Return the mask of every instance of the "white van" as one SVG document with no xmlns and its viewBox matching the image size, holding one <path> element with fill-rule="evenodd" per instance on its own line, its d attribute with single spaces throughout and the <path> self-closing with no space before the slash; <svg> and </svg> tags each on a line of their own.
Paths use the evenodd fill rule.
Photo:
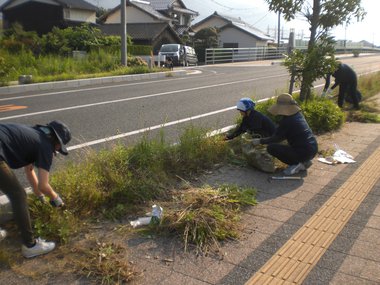
<svg viewBox="0 0 380 285">
<path fill-rule="evenodd" d="M 194 48 L 180 44 L 163 44 L 160 49 L 159 53 L 159 57 L 165 55 L 167 59 L 171 58 L 173 65 L 182 66 L 197 65 L 198 61 Z"/>
</svg>

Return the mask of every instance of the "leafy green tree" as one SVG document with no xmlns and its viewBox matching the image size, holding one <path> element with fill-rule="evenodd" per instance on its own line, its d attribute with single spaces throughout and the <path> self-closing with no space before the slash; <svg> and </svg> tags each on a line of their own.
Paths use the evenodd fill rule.
<svg viewBox="0 0 380 285">
<path fill-rule="evenodd" d="M 205 28 L 197 32 L 194 36 L 194 47 L 196 51 L 198 58 L 199 62 L 204 62 L 205 60 L 205 49 L 207 48 L 211 48 L 218 47 L 219 42 L 219 38 L 218 31 L 217 29 L 213 27 L 208 27 L 210 28 Z"/>
<path fill-rule="evenodd" d="M 96 10 L 96 22 L 99 24 L 103 24 L 104 20 L 103 16 L 104 17 L 110 10 L 111 9 L 108 9 L 102 7 L 98 7 Z"/>
<path fill-rule="evenodd" d="M 77 50 L 88 51 L 105 47 L 110 48 L 113 50 L 120 50 L 121 41 L 119 36 L 107 36 L 102 33 L 100 29 L 94 27 L 87 24 L 83 24 L 76 27 L 70 27 L 63 29 L 61 29 L 54 27 L 52 31 L 42 37 L 42 42 L 43 50 L 46 54 L 50 53 L 64 55 L 70 55 L 72 51 Z M 128 35 L 127 44 L 132 46 L 132 39 Z"/>
<path fill-rule="evenodd" d="M 312 84 L 317 79 L 325 75 L 322 73 L 332 68 L 328 66 L 329 62 L 324 60 L 325 57 L 331 54 L 332 39 L 328 37 L 329 31 L 333 28 L 344 23 L 348 24 L 354 19 L 360 21 L 365 17 L 365 12 L 361 6 L 361 0 L 265 0 L 269 5 L 269 10 L 282 14 L 286 21 L 294 19 L 296 15 L 301 15 L 306 19 L 310 26 L 310 38 L 307 51 L 303 59 L 305 62 L 294 68 L 302 67 L 302 79 L 300 99 L 303 101 L 309 97 Z M 316 68 L 312 65 L 318 62 L 318 59 L 326 63 L 320 69 Z M 299 61 L 300 55 L 298 54 L 294 57 Z"/>
</svg>

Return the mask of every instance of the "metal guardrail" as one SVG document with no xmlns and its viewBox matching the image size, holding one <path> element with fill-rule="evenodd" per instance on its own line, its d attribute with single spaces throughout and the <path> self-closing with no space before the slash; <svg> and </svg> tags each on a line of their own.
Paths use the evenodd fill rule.
<svg viewBox="0 0 380 285">
<path fill-rule="evenodd" d="M 213 64 L 226 63 L 237 62 L 252 61 L 265 60 L 282 59 L 289 51 L 287 47 L 282 47 L 278 48 L 274 47 L 256 47 L 254 48 L 210 48 L 205 50 L 205 64 Z M 336 53 L 339 54 L 352 53 L 355 51 L 359 53 L 379 53 L 380 49 L 378 48 L 349 47 L 336 47 Z M 296 49 L 306 50 L 308 47 L 296 47 Z"/>
<path fill-rule="evenodd" d="M 246 61 L 252 61 L 270 59 L 274 59 L 283 58 L 283 54 L 287 53 L 287 48 L 283 47 L 279 48 L 259 47 L 254 48 L 218 48 L 206 49 L 205 60 L 205 64 L 212 64 L 233 62 Z"/>
</svg>

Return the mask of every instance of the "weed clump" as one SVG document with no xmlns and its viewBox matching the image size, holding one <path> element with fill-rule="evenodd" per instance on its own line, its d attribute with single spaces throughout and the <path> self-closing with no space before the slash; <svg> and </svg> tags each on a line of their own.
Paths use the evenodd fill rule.
<svg viewBox="0 0 380 285">
<path fill-rule="evenodd" d="M 39 235 L 67 242 L 71 234 L 75 233 L 85 219 L 95 220 L 100 218 L 119 219 L 128 214 L 136 214 L 138 208 L 153 200 L 165 201 L 170 199 L 169 190 L 178 183 L 179 177 L 190 177 L 226 159 L 228 151 L 220 137 L 206 137 L 207 131 L 190 127 L 179 137 L 179 143 L 175 145 L 166 142 L 162 134 L 158 138 L 150 140 L 146 137 L 132 147 L 126 147 L 121 144 L 116 145 L 110 150 L 104 150 L 97 152 L 88 151 L 78 163 L 70 163 L 52 175 L 51 184 L 62 196 L 67 207 L 65 211 L 56 211 L 47 205 L 42 205 L 35 199 L 31 199 L 31 210 L 36 230 Z"/>
<path fill-rule="evenodd" d="M 97 282 L 95 284 L 125 284 L 138 274 L 131 265 L 125 258 L 125 251 L 123 247 L 115 243 L 101 242 L 93 238 L 86 240 L 86 243 L 80 246 L 76 246 L 70 251 L 75 255 L 71 262 L 76 272 L 89 278 Z"/>
<path fill-rule="evenodd" d="M 164 233 L 169 232 L 181 237 L 184 242 L 185 251 L 191 246 L 195 246 L 196 251 L 200 254 L 206 254 L 210 251 L 218 252 L 219 246 L 219 242 L 228 239 L 233 239 L 239 237 L 240 224 L 239 224 L 241 209 L 247 206 L 256 204 L 255 191 L 253 188 L 244 188 L 242 189 L 235 185 L 224 185 L 215 189 L 210 187 L 198 188 L 194 188 L 173 196 L 174 202 L 166 206 L 165 214 L 162 222 L 158 229 L 159 232 Z"/>
</svg>

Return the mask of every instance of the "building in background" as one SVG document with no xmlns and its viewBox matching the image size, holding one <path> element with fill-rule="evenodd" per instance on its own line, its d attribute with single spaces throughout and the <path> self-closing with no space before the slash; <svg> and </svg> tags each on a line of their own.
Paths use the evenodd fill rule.
<svg viewBox="0 0 380 285">
<path fill-rule="evenodd" d="M 134 44 L 145 45 L 151 45 L 153 48 L 153 53 L 157 54 L 162 44 L 175 43 L 181 43 L 183 36 L 191 32 L 191 23 L 193 19 L 198 13 L 186 8 L 182 1 L 164 0 L 154 1 L 126 1 L 127 27 L 127 34 L 131 36 Z M 110 35 L 120 35 L 121 12 L 120 5 L 112 9 L 100 19 L 101 25 L 100 27 L 103 32 Z"/>
<path fill-rule="evenodd" d="M 221 14 L 215 11 L 212 15 L 209 16 L 192 26 L 192 29 L 196 32 L 205 28 L 216 27 L 219 31 L 219 35 L 220 47 L 225 48 L 242 48 L 263 47 L 268 46 L 269 43 L 273 43 L 274 39 L 267 35 L 263 32 L 245 22 L 240 19 Z"/>
<path fill-rule="evenodd" d="M 3 14 L 3 25 L 4 29 L 10 28 L 12 24 L 17 22 L 21 24 L 26 31 L 35 31 L 41 35 L 50 32 L 54 26 L 61 28 L 65 28 L 71 26 L 76 26 L 83 23 L 96 24 L 96 13 L 97 7 L 83 0 L 46 0 L 42 1 L 30 0 L 8 0 L 0 8 L 0 10 Z"/>
</svg>

